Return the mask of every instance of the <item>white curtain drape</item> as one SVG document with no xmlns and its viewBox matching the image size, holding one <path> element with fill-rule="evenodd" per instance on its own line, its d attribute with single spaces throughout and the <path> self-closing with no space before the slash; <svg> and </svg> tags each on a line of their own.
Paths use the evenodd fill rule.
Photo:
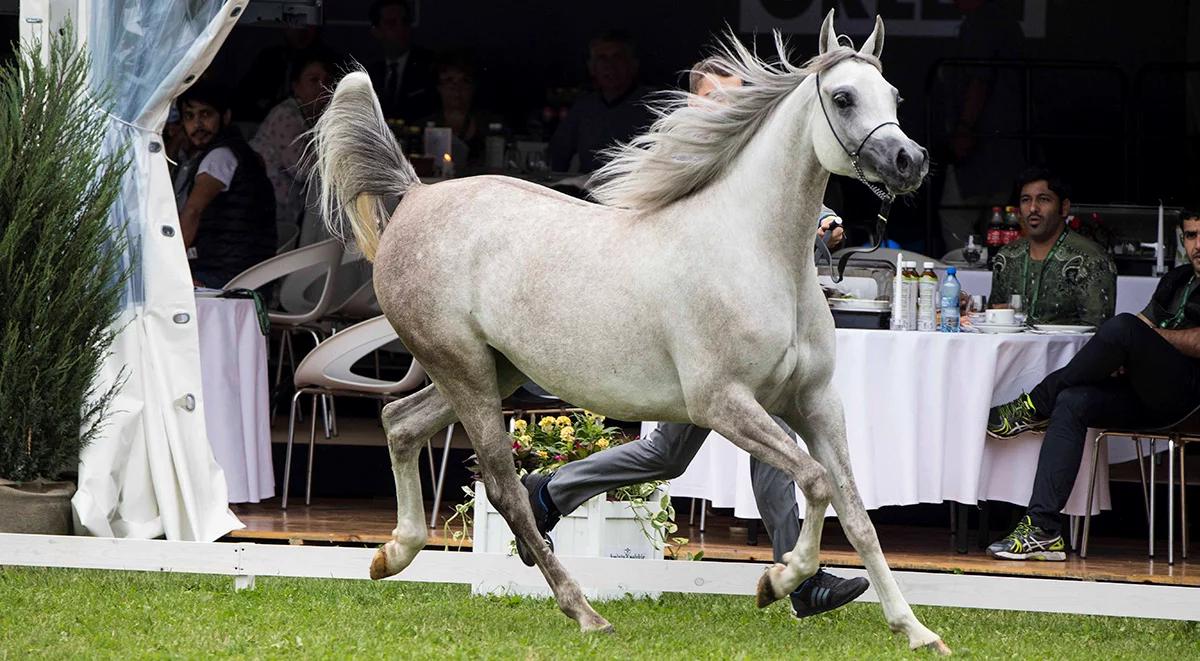
<svg viewBox="0 0 1200 661">
<path fill-rule="evenodd" d="M 242 525 L 228 508 L 226 480 L 209 447 L 205 426 L 194 297 L 161 137 L 170 101 L 201 76 L 249 0 L 92 0 L 79 3 L 77 27 L 86 40 L 92 61 L 91 84 L 97 96 L 107 88 L 108 133 L 107 150 L 125 149 L 130 163 L 121 195 L 111 213 L 111 222 L 126 231 L 133 276 L 125 292 L 121 330 L 100 378 L 101 388 L 119 378 L 126 379 L 102 434 L 81 454 L 78 489 L 73 504 L 78 532 L 99 536 L 211 541 Z"/>
</svg>

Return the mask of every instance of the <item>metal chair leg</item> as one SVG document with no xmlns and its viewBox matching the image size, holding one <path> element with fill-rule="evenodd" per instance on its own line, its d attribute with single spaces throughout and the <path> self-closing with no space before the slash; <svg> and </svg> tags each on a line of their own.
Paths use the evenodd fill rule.
<svg viewBox="0 0 1200 661">
<path fill-rule="evenodd" d="M 1176 444 L 1174 434 L 1168 440 L 1168 537 L 1167 541 L 1168 547 L 1167 551 L 1168 565 L 1173 565 L 1174 557 L 1173 553 L 1174 549 L 1174 476 L 1175 450 Z"/>
<path fill-rule="evenodd" d="M 1150 517 L 1149 522 L 1149 557 L 1153 558 L 1155 555 L 1154 542 L 1155 524 L 1154 520 L 1155 508 L 1155 492 L 1156 452 L 1156 439 L 1150 439 L 1150 463 L 1149 486 Z"/>
<path fill-rule="evenodd" d="M 297 400 L 303 394 L 302 391 L 297 391 L 292 398 L 290 410 L 288 438 L 286 447 L 285 458 L 285 466 L 283 476 L 283 483 L 281 509 L 286 510 L 288 497 L 290 478 L 290 474 L 297 408 Z"/>
<path fill-rule="evenodd" d="M 1097 469 L 1099 457 L 1099 445 L 1102 439 L 1106 438 L 1106 434 L 1102 433 L 1095 438 L 1093 449 L 1093 463 L 1089 481 L 1087 503 L 1084 518 L 1082 544 L 1079 551 L 1080 558 L 1086 558 L 1090 533 L 1090 522 L 1093 506 L 1093 502 Z"/>
<path fill-rule="evenodd" d="M 700 524 L 699 531 L 702 535 L 705 531 L 706 525 L 706 500 L 702 499 L 701 504 Z"/>
<path fill-rule="evenodd" d="M 1147 489 L 1147 482 L 1144 458 L 1142 450 L 1141 438 L 1134 436 L 1133 439 L 1138 458 L 1139 475 L 1145 513 L 1148 525 L 1150 518 L 1150 512 L 1149 497 Z"/>
<path fill-rule="evenodd" d="M 307 465 L 306 494 L 305 501 L 306 506 L 311 504 L 311 487 L 315 449 L 317 410 L 317 402 L 320 396 L 314 393 L 313 398 L 309 445 L 309 451 Z"/>
<path fill-rule="evenodd" d="M 697 498 L 693 497 L 691 500 L 691 504 L 688 524 L 690 526 L 694 525 L 694 521 L 695 515 Z"/>
<path fill-rule="evenodd" d="M 1179 450 L 1180 474 L 1180 495 L 1181 517 L 1182 553 L 1182 559 L 1187 560 L 1188 536 L 1189 532 L 1186 511 L 1186 494 L 1187 490 L 1185 460 L 1186 454 L 1185 449 L 1187 443 L 1179 443 Z"/>
<path fill-rule="evenodd" d="M 430 528 L 436 527 L 436 518 L 440 507 L 445 476 L 455 423 L 451 423 L 447 429 L 446 439 L 439 471 L 434 481 L 433 487 L 435 492 L 435 496 L 430 521 Z"/>
</svg>

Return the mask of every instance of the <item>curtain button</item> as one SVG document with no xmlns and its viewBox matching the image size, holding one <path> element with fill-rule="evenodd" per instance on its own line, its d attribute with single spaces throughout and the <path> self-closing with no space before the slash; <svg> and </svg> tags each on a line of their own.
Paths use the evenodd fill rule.
<svg viewBox="0 0 1200 661">
<path fill-rule="evenodd" d="M 165 236 L 169 238 L 175 236 L 175 231 L 173 227 L 168 225 L 163 225 L 161 228 L 161 233 Z"/>
<path fill-rule="evenodd" d="M 180 313 L 176 313 L 172 318 L 175 324 L 187 324 L 190 320 L 190 314 L 182 312 Z"/>
</svg>

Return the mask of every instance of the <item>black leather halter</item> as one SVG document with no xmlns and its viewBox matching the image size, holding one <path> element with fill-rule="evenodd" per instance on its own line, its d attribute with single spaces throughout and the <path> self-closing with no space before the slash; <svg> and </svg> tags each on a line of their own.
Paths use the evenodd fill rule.
<svg viewBox="0 0 1200 661">
<path fill-rule="evenodd" d="M 850 159 L 858 180 L 868 187 L 881 201 L 881 206 L 877 216 L 876 236 L 874 244 L 869 248 L 849 248 L 840 257 L 836 269 L 832 269 L 831 275 L 835 283 L 841 281 L 849 259 L 855 254 L 875 252 L 885 239 L 887 222 L 894 196 L 881 187 L 867 180 L 859 162 L 863 148 L 878 130 L 889 125 L 899 126 L 898 122 L 890 121 L 881 123 L 868 132 L 854 151 L 849 149 L 839 135 L 827 111 L 820 83 L 820 73 L 816 73 L 816 91 L 821 108 L 829 127 L 835 138 Z M 824 241 L 817 243 L 828 256 L 828 248 Z M 829 255 L 830 264 L 833 265 L 832 256 Z"/>
</svg>

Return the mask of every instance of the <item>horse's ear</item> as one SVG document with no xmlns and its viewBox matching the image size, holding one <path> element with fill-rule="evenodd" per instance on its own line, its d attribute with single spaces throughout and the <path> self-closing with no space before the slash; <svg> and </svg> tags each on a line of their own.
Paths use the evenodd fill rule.
<svg viewBox="0 0 1200 661">
<path fill-rule="evenodd" d="M 872 55 L 877 59 L 881 57 L 885 33 L 884 25 L 881 17 L 877 15 L 875 21 L 875 26 L 873 32 L 864 43 L 859 52 L 866 55 Z"/>
<path fill-rule="evenodd" d="M 824 55 L 829 49 L 838 45 L 837 36 L 833 27 L 834 9 L 830 9 L 825 18 L 819 31 L 819 46 L 818 55 Z"/>
</svg>

